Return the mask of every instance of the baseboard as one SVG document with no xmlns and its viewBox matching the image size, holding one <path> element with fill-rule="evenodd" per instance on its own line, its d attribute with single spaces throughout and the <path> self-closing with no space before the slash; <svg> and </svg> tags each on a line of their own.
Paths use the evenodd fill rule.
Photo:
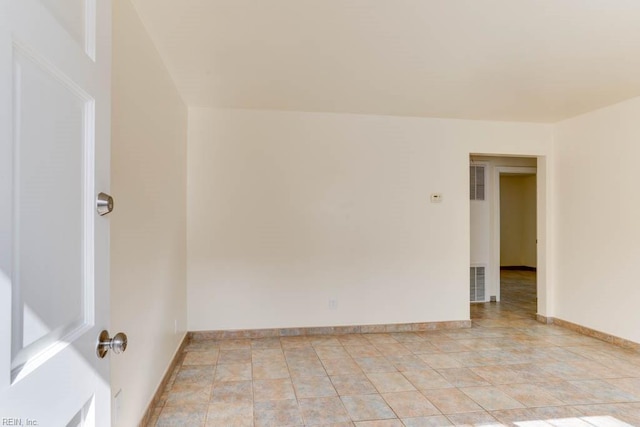
<svg viewBox="0 0 640 427">
<path fill-rule="evenodd" d="M 155 408 L 157 407 L 163 393 L 176 367 L 182 363 L 182 359 L 184 356 L 184 350 L 190 340 L 189 332 L 184 335 L 184 336 L 180 345 L 174 354 L 171 362 L 166 370 L 164 375 L 153 396 L 139 424 L 139 427 L 146 427 L 151 420 Z"/>
<path fill-rule="evenodd" d="M 471 328 L 471 320 L 462 320 L 460 321 L 426 322 L 422 323 L 383 324 L 375 325 L 363 325 L 320 327 L 292 328 L 255 329 L 235 330 L 221 330 L 199 331 L 188 332 L 190 339 L 195 341 L 213 339 L 231 339 L 264 338 L 296 336 L 331 335 L 376 333 L 408 332 L 429 331 L 448 329 Z"/>
<path fill-rule="evenodd" d="M 524 266 L 500 266 L 500 270 L 516 270 L 533 271 L 537 271 L 537 269 L 536 267 Z"/>
<path fill-rule="evenodd" d="M 537 316 L 537 320 L 542 323 L 556 325 L 571 330 L 580 334 L 600 340 L 619 347 L 640 351 L 640 343 L 638 343 L 587 327 L 558 318 L 542 316 L 538 314 Z"/>
<path fill-rule="evenodd" d="M 536 320 L 541 323 L 546 324 L 548 325 L 553 324 L 553 317 L 549 317 L 538 314 L 536 314 Z"/>
</svg>

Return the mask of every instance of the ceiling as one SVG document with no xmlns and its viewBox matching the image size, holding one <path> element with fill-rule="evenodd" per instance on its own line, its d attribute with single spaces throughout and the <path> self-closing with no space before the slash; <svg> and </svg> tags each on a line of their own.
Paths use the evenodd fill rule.
<svg viewBox="0 0 640 427">
<path fill-rule="evenodd" d="M 553 122 L 640 95 L 640 0 L 132 0 L 186 103 L 190 106 L 247 108 L 516 121 Z"/>
</svg>

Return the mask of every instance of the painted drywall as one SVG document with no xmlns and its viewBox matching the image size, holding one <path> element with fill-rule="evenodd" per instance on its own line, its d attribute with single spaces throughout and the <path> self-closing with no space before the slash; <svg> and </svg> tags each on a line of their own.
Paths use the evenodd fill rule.
<svg viewBox="0 0 640 427">
<path fill-rule="evenodd" d="M 521 249 L 522 247 L 522 233 L 523 235 L 522 222 L 524 212 L 522 204 L 522 194 L 523 184 L 520 177 L 502 175 L 500 181 L 500 266 L 514 266 L 521 265 L 522 259 Z"/>
<path fill-rule="evenodd" d="M 552 134 L 550 125 L 533 124 L 250 110 L 189 109 L 188 198 L 188 329 L 203 330 L 420 322 L 469 319 L 470 218 L 469 213 L 469 153 L 547 156 Z M 442 203 L 430 203 L 430 193 L 442 193 Z M 329 308 L 329 301 L 336 301 L 336 309 Z"/>
<path fill-rule="evenodd" d="M 115 209 L 111 216 L 111 332 L 124 331 L 130 339 L 125 353 L 111 356 L 111 383 L 113 396 L 121 390 L 118 410 L 113 412 L 115 426 L 132 426 L 138 424 L 184 335 L 186 327 L 186 160 L 187 110 L 182 101 L 129 0 L 114 0 L 113 5 L 112 183 Z M 179 333 L 174 332 L 174 321 L 178 323 Z"/>
<path fill-rule="evenodd" d="M 533 175 L 524 176 L 523 203 L 523 230 L 522 245 L 521 249 L 522 253 L 523 265 L 530 267 L 537 267 L 537 205 L 536 201 L 537 195 L 537 177 Z"/>
<path fill-rule="evenodd" d="M 493 296 L 500 300 L 500 273 L 499 269 L 500 261 L 498 229 L 499 225 L 498 186 L 496 179 L 496 168 L 514 167 L 523 168 L 535 168 L 538 160 L 533 157 L 486 156 L 472 155 L 470 159 L 470 165 L 485 165 L 485 201 L 470 201 L 471 243 L 471 264 L 486 266 L 486 300 Z"/>
<path fill-rule="evenodd" d="M 558 123 L 555 136 L 555 194 L 556 278 L 558 285 L 555 298 L 555 313 L 556 317 L 640 343 L 640 311 L 637 306 L 640 299 L 637 270 L 640 251 L 640 195 L 637 184 L 640 180 L 638 161 L 640 154 L 640 97 Z"/>
<path fill-rule="evenodd" d="M 536 267 L 536 180 L 535 175 L 500 175 L 500 266 L 519 266 Z"/>
<path fill-rule="evenodd" d="M 418 0 L 300 1 L 288 0 L 198 1 L 134 0 L 189 106 L 226 107 L 474 119 L 553 122 L 620 101 L 640 93 L 640 25 L 640 2 L 633 0 Z"/>
</svg>

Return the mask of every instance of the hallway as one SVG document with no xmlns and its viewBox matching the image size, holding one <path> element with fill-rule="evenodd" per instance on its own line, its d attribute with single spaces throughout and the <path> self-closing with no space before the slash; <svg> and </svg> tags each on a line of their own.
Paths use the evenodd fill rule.
<svg viewBox="0 0 640 427">
<path fill-rule="evenodd" d="M 501 270 L 500 275 L 501 301 L 498 303 L 471 303 L 471 319 L 492 319 L 496 320 L 521 319 L 535 319 L 537 311 L 536 288 L 536 272 L 523 270 Z"/>
<path fill-rule="evenodd" d="M 544 325 L 535 321 L 535 272 L 507 271 L 503 276 L 502 303 L 472 304 L 473 328 L 420 332 L 338 335 L 191 342 L 188 346 L 154 414 L 151 425 L 164 426 L 391 426 L 508 425 L 531 426 L 640 426 L 640 354 L 552 325 Z"/>
</svg>

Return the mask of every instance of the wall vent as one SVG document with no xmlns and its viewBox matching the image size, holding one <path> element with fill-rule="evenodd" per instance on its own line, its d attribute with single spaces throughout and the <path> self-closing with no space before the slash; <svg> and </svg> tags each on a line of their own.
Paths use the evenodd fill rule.
<svg viewBox="0 0 640 427">
<path fill-rule="evenodd" d="M 485 200 L 485 165 L 470 165 L 470 200 Z"/>
<path fill-rule="evenodd" d="M 470 302 L 485 302 L 485 278 L 486 278 L 484 266 L 470 266 Z"/>
</svg>

